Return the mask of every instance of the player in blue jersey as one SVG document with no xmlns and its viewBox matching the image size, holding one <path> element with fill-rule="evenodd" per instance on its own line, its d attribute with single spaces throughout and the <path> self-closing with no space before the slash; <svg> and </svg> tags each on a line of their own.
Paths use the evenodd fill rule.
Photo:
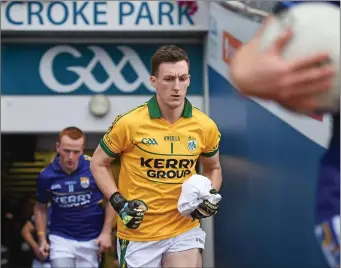
<svg viewBox="0 0 341 268">
<path fill-rule="evenodd" d="M 29 244 L 35 255 L 35 257 L 32 264 L 32 268 L 50 268 L 51 266 L 49 258 L 49 256 L 45 256 L 40 252 L 39 247 L 37 240 L 35 236 L 36 231 L 35 226 L 35 219 L 33 215 L 24 225 L 21 232 L 22 236 L 27 243 Z M 46 237 L 48 240 L 49 228 L 50 224 L 51 212 L 52 212 L 51 207 L 48 207 L 47 214 L 47 222 Z"/>
<path fill-rule="evenodd" d="M 284 31 L 281 37 L 273 43 L 271 48 L 263 52 L 259 52 L 259 34 L 256 34 L 254 38 L 237 50 L 233 58 L 230 71 L 232 80 L 235 86 L 239 88 L 241 92 L 247 95 L 275 101 L 286 105 L 289 99 L 291 108 L 300 107 L 315 108 L 317 103 L 309 98 L 313 94 L 327 90 L 335 72 L 332 67 L 321 64 L 328 58 L 328 54 L 324 52 L 299 60 L 288 62 L 281 57 L 281 52 L 285 45 L 290 39 L 293 33 L 289 29 Z M 340 113 L 332 115 L 333 121 L 332 138 L 325 154 L 322 159 L 316 197 L 316 225 L 315 232 L 320 243 L 323 252 L 330 267 L 335 268 L 340 266 L 340 251 L 339 247 L 340 227 Z M 302 1 L 280 1 L 274 7 L 273 12 L 277 14 L 293 5 L 302 4 Z M 340 5 L 340 1 L 331 1 L 330 4 Z M 291 100 L 300 99 L 295 103 Z M 333 24 L 329 27 L 335 27 Z"/>
<path fill-rule="evenodd" d="M 81 130 L 75 127 L 70 127 L 65 129 L 60 133 L 56 148 L 57 150 L 57 155 L 53 162 L 42 171 L 37 179 L 36 190 L 35 220 L 41 255 L 47 256 L 49 251 L 52 268 L 77 267 L 81 268 L 88 267 L 98 267 L 101 253 L 108 250 L 111 246 L 112 242 L 111 232 L 114 215 L 114 211 L 108 201 L 104 209 L 103 204 L 103 196 L 96 184 L 90 170 L 90 157 L 83 155 L 85 143 L 85 135 Z M 51 202 L 52 211 L 49 237 L 50 245 L 46 239 L 47 213 L 47 202 Z"/>
</svg>

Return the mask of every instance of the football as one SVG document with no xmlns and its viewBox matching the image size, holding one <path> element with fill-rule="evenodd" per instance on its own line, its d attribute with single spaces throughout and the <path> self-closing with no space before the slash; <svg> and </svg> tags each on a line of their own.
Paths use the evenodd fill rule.
<svg viewBox="0 0 341 268">
<path fill-rule="evenodd" d="M 273 43 L 285 29 L 290 27 L 293 31 L 293 36 L 283 50 L 282 55 L 285 59 L 293 59 L 304 56 L 309 56 L 317 52 L 329 52 L 329 60 L 324 64 L 330 64 L 336 69 L 336 74 L 331 87 L 323 94 L 316 95 L 319 105 L 317 109 L 313 111 L 306 110 L 301 107 L 294 107 L 296 112 L 307 114 L 318 113 L 334 113 L 339 112 L 340 106 L 340 9 L 338 6 L 321 2 L 308 2 L 293 6 L 275 16 L 275 19 L 269 22 L 261 36 L 260 49 L 263 50 Z"/>
</svg>

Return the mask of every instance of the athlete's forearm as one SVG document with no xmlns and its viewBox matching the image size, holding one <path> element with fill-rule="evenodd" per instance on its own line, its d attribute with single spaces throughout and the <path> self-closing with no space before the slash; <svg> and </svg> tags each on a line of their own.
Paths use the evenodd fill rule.
<svg viewBox="0 0 341 268">
<path fill-rule="evenodd" d="M 25 233 L 22 235 L 24 239 L 30 246 L 33 250 L 37 250 L 39 247 L 38 243 L 35 241 L 31 233 Z"/>
<path fill-rule="evenodd" d="M 114 209 L 112 207 L 110 203 L 109 202 L 106 204 L 105 211 L 105 218 L 102 230 L 102 233 L 111 233 L 112 229 L 112 224 L 116 213 Z"/>
<path fill-rule="evenodd" d="M 32 233 L 35 229 L 33 225 L 29 222 L 27 222 L 22 229 L 21 234 L 23 238 L 30 246 L 33 250 L 35 250 L 39 248 L 39 247 L 32 234 Z"/>
<path fill-rule="evenodd" d="M 216 168 L 205 170 L 204 169 L 203 175 L 210 179 L 212 183 L 212 187 L 218 191 L 220 190 L 222 183 L 222 172 L 220 167 L 216 167 Z"/>
<path fill-rule="evenodd" d="M 38 238 L 40 242 L 46 240 L 46 231 L 47 219 L 46 221 L 47 215 L 47 205 L 45 204 L 36 203 L 34 211 L 35 218 L 35 222 L 37 234 Z"/>
<path fill-rule="evenodd" d="M 102 165 L 92 161 L 91 164 L 91 171 L 93 175 L 97 185 L 107 200 L 109 200 L 113 193 L 117 192 L 119 190 L 118 189 L 114 181 L 110 166 Z"/>
</svg>

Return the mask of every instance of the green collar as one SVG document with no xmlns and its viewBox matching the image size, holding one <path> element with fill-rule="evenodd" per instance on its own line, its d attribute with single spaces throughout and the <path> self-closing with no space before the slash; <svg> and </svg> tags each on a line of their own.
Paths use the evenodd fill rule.
<svg viewBox="0 0 341 268">
<path fill-rule="evenodd" d="M 157 118 L 161 118 L 161 112 L 158 105 L 156 97 L 156 95 L 154 95 L 148 102 L 148 109 L 150 117 L 153 119 Z M 185 106 L 181 117 L 188 118 L 192 117 L 192 105 L 186 98 L 185 101 Z"/>
</svg>

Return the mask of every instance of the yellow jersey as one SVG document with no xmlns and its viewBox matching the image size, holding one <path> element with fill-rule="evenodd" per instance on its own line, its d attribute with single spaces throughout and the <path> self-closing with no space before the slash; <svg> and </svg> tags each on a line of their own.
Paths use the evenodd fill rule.
<svg viewBox="0 0 341 268">
<path fill-rule="evenodd" d="M 199 221 L 182 216 L 178 211 L 177 205 L 181 192 L 183 182 L 196 172 L 196 166 L 199 156 L 212 157 L 217 153 L 220 139 L 220 134 L 214 121 L 195 107 L 186 99 L 185 107 L 181 118 L 171 125 L 161 117 L 161 113 L 157 103 L 156 95 L 146 103 L 125 114 L 118 116 L 100 142 L 102 148 L 111 158 L 120 155 L 121 165 L 118 188 L 123 197 L 128 200 L 137 199 L 143 200 L 147 204 L 148 209 L 141 224 L 138 229 L 128 229 L 119 218 L 117 232 L 118 238 L 134 241 L 155 241 L 170 238 L 181 234 L 199 225 Z"/>
</svg>

